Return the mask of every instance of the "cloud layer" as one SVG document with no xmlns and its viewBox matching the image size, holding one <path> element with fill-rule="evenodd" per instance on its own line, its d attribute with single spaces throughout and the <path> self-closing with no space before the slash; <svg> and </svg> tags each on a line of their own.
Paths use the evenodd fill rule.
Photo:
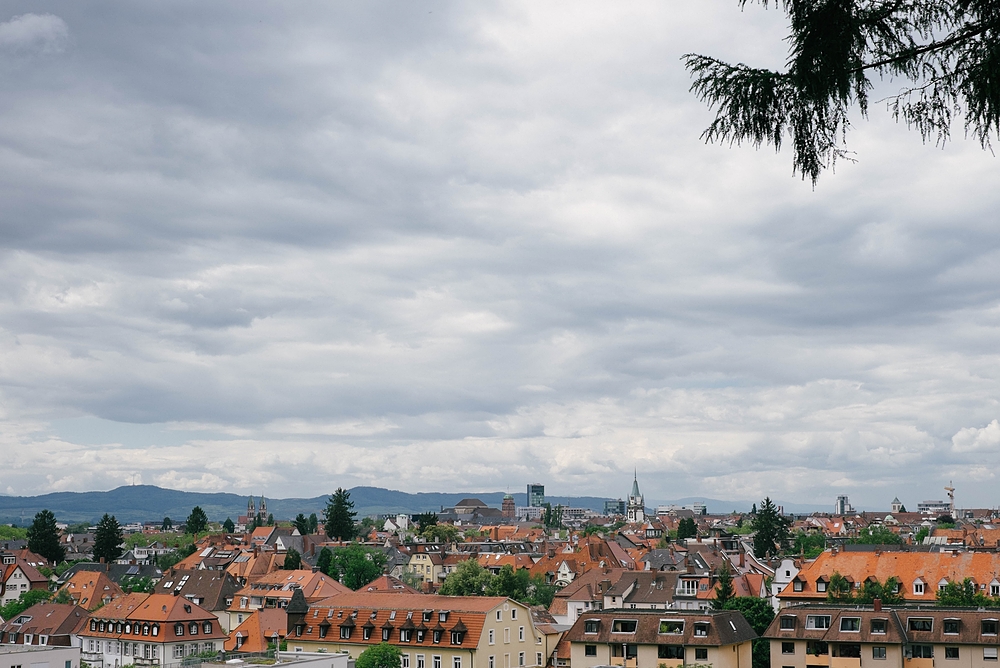
<svg viewBox="0 0 1000 668">
<path fill-rule="evenodd" d="M 0 19 L 4 95 L 0 107 L 0 388 L 3 449 L 10 463 L 0 491 L 21 494 L 106 488 L 134 480 L 183 489 L 253 491 L 279 496 L 320 495 L 339 485 L 374 484 L 413 491 L 517 488 L 540 479 L 551 493 L 623 495 L 637 466 L 647 499 L 689 496 L 822 502 L 847 492 L 856 505 L 886 506 L 894 495 L 913 505 L 953 478 L 961 505 L 996 505 L 987 485 L 997 467 L 1000 226 L 996 159 L 968 141 L 932 148 L 876 110 L 848 138 L 860 161 L 825 176 L 815 191 L 790 175 L 790 155 L 703 145 L 698 138 L 711 113 L 691 97 L 679 57 L 690 50 L 773 67 L 783 62 L 781 15 L 709 0 L 699 3 L 469 4 L 440 2 L 284 8 L 258 3 L 78 6 L 74 3 L 9 4 Z"/>
</svg>

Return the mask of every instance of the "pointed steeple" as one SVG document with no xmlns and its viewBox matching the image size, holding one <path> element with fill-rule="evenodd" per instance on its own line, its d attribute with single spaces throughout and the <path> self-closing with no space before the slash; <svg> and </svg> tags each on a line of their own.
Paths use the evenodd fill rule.
<svg viewBox="0 0 1000 668">
<path fill-rule="evenodd" d="M 631 496 L 637 498 L 641 496 L 640 494 L 639 487 L 637 481 L 637 469 L 635 469 L 634 478 L 631 494 Z"/>
</svg>

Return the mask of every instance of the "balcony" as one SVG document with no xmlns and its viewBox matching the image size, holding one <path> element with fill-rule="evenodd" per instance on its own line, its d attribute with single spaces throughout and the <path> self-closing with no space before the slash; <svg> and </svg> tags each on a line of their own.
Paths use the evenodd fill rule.
<svg viewBox="0 0 1000 668">
<path fill-rule="evenodd" d="M 861 658 L 845 657 L 829 657 L 829 664 L 830 668 L 861 668 Z"/>
<path fill-rule="evenodd" d="M 905 658 L 904 668 L 934 668 L 934 658 Z"/>
<path fill-rule="evenodd" d="M 818 655 L 807 653 L 806 658 L 806 666 L 830 666 L 831 657 L 827 654 L 822 654 Z"/>
<path fill-rule="evenodd" d="M 615 666 L 621 666 L 624 668 L 637 668 L 637 657 L 610 657 L 610 665 Z"/>
</svg>

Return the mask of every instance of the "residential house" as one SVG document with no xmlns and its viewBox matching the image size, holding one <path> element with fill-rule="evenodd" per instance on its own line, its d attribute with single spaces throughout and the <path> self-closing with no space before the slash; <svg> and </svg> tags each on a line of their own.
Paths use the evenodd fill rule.
<svg viewBox="0 0 1000 668">
<path fill-rule="evenodd" d="M 230 619 L 228 628 L 234 629 L 244 622 L 252 611 L 263 608 L 285 608 L 296 591 L 301 591 L 309 602 L 317 601 L 353 591 L 325 573 L 308 570 L 297 570 L 291 571 L 281 570 L 265 575 L 239 590 L 234 596 L 228 611 Z"/>
<path fill-rule="evenodd" d="M 233 576 L 225 571 L 208 571 L 204 570 L 188 571 L 171 569 L 156 586 L 154 592 L 182 597 L 215 614 L 225 632 L 230 630 L 230 615 L 228 611 L 233 605 L 235 597 L 241 586 Z"/>
<path fill-rule="evenodd" d="M 598 611 L 582 616 L 565 635 L 570 647 L 570 665 L 574 668 L 592 668 L 598 666 L 623 666 L 627 668 L 677 668 L 686 664 L 710 665 L 714 668 L 747 668 L 752 665 L 751 641 L 757 636 L 741 614 L 734 611 L 701 611 L 697 612 L 629 609 Z"/>
<path fill-rule="evenodd" d="M 624 569 L 597 568 L 589 571 L 575 579 L 568 585 L 556 592 L 549 610 L 559 625 L 572 625 L 581 615 L 593 610 L 601 610 L 604 606 L 604 595 L 619 579 L 630 572 Z"/>
<path fill-rule="evenodd" d="M 95 668 L 115 668 L 126 665 L 145 666 L 169 666 L 180 665 L 185 657 L 221 650 L 227 637 L 215 615 L 182 597 L 165 594 L 134 594 L 128 594 L 93 612 L 86 624 L 79 632 L 84 660 Z"/>
<path fill-rule="evenodd" d="M 1000 597 L 1000 553 L 980 551 L 972 552 L 950 552 L 844 551 L 834 549 L 823 552 L 813 563 L 805 564 L 778 596 L 782 607 L 795 603 L 825 602 L 831 575 L 838 573 L 848 579 L 855 589 L 860 589 L 865 580 L 873 578 L 883 583 L 893 576 L 898 580 L 898 592 L 905 601 L 932 603 L 936 600 L 936 592 L 951 582 L 961 583 L 965 578 L 970 578 L 979 592 L 992 597 Z"/>
<path fill-rule="evenodd" d="M 121 587 L 110 579 L 104 571 L 85 571 L 81 570 L 72 575 L 60 588 L 59 592 L 65 592 L 75 604 L 87 610 L 91 611 L 108 603 L 115 598 L 124 595 Z"/>
<path fill-rule="evenodd" d="M 232 630 L 224 646 L 227 652 L 261 653 L 267 651 L 270 644 L 278 648 L 286 636 L 287 620 L 287 614 L 284 608 L 261 608 L 250 613 L 239 626 Z"/>
<path fill-rule="evenodd" d="M 1 552 L 0 557 L 0 605 L 5 605 L 18 599 L 21 594 L 33 589 L 47 590 L 49 582 L 48 578 L 22 558 L 11 552 Z"/>
<path fill-rule="evenodd" d="M 770 641 L 771 665 L 792 668 L 807 668 L 811 666 L 828 666 L 838 668 L 927 668 L 951 666 L 967 668 L 984 668 L 998 665 L 998 616 L 996 610 L 983 609 L 930 607 L 883 607 L 877 603 L 872 606 L 840 606 L 817 604 L 806 604 L 782 608 L 763 636 Z"/>
<path fill-rule="evenodd" d="M 30 607 L 25 611 L 0 625 L 0 644 L 15 644 L 37 646 L 78 646 L 76 640 L 78 631 L 88 618 L 87 610 L 72 604 L 59 604 L 48 602 L 42 602 Z"/>
<path fill-rule="evenodd" d="M 287 640 L 289 649 L 297 651 L 346 651 L 355 658 L 368 647 L 387 641 L 402 652 L 402 668 L 517 668 L 545 666 L 546 644 L 543 635 L 536 630 L 528 606 L 503 597 L 450 596 L 356 592 L 339 596 L 310 605 L 298 592 L 286 608 L 288 615 Z"/>
</svg>

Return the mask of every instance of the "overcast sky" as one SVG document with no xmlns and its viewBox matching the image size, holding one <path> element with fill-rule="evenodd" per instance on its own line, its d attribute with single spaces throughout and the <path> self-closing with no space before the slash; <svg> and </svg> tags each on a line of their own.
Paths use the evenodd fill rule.
<svg viewBox="0 0 1000 668">
<path fill-rule="evenodd" d="M 35 1 L 0 3 L 0 441 L 4 462 L 0 492 L 18 494 L 109 489 L 133 481 L 187 490 L 309 497 L 360 484 L 412 491 L 518 491 L 537 480 L 552 494 L 624 496 L 636 467 L 646 500 L 690 496 L 830 504 L 843 492 L 857 505 L 885 509 L 894 495 L 913 507 L 954 479 L 959 506 L 994 506 L 1000 437 L 1000 161 L 960 132 L 944 150 L 924 143 L 875 104 L 847 137 L 858 163 L 841 163 L 814 188 L 791 174 L 791 153 L 707 145 L 698 138 L 713 116 L 692 94 L 679 56 L 690 51 L 777 68 L 785 59 L 783 15 L 731 0 L 628 2 L 66 3 Z M 885 81 L 874 98 L 899 88 Z"/>
</svg>

